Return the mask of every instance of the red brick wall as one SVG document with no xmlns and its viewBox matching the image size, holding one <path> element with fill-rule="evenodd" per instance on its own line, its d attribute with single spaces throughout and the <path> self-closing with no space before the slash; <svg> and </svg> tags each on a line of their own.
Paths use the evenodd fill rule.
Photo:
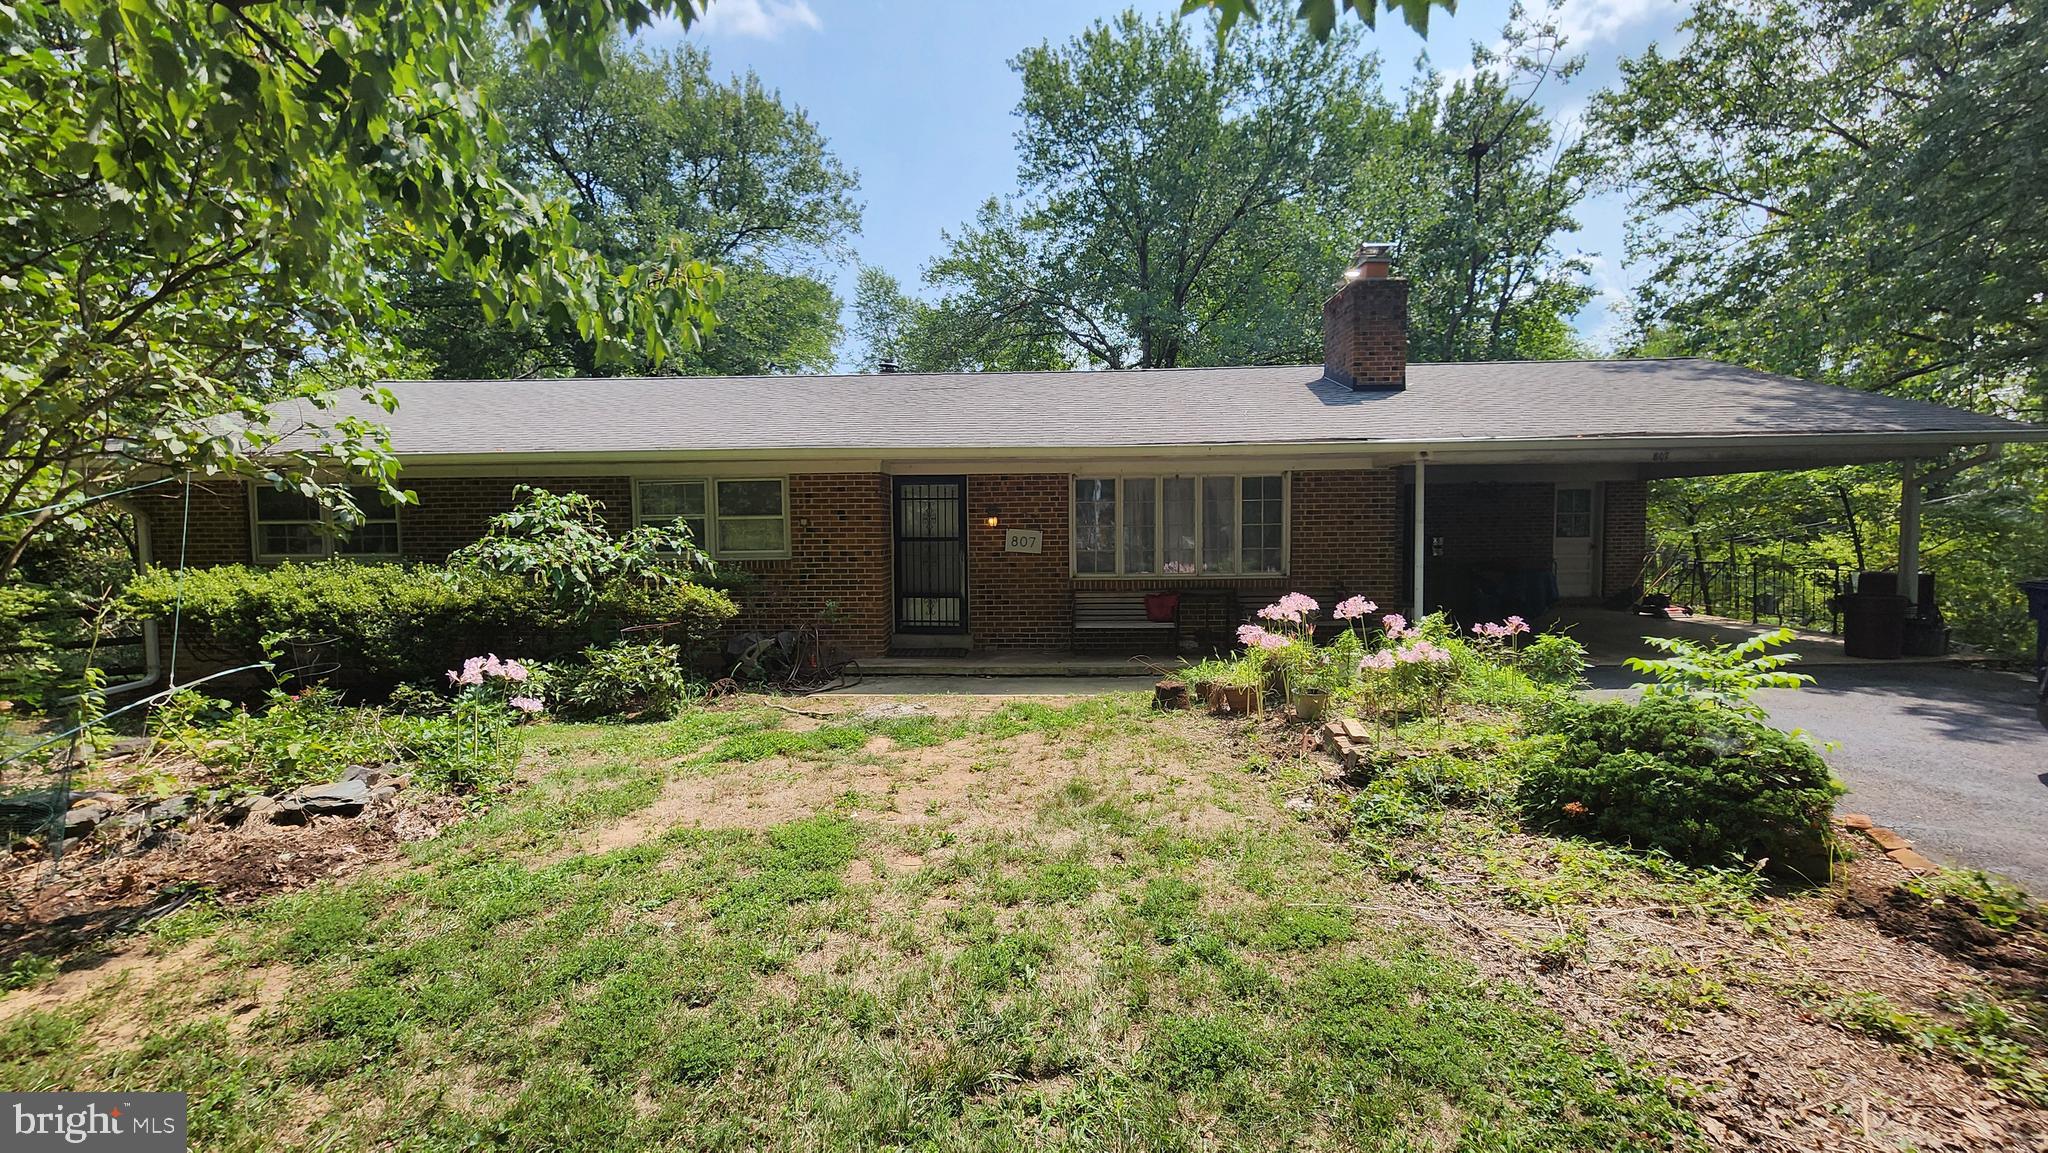
<svg viewBox="0 0 2048 1153">
<path fill-rule="evenodd" d="M 1603 498 L 1601 596 L 1611 597 L 1632 589 L 1642 581 L 1641 571 L 1647 552 L 1646 508 L 1647 504 L 1647 483 L 1639 481 L 1613 481 L 1605 483 Z"/>
<path fill-rule="evenodd" d="M 1350 281 L 1323 304 L 1323 340 L 1326 373 L 1333 379 L 1356 388 L 1405 388 L 1409 283 L 1404 279 L 1375 278 Z"/>
<path fill-rule="evenodd" d="M 249 562 L 251 547 L 247 489 L 243 482 L 217 479 L 193 482 L 188 535 L 184 544 L 184 554 L 190 566 L 199 567 Z M 157 565 L 174 568 L 180 566 L 181 534 L 185 528 L 184 488 L 178 485 L 166 485 L 129 499 L 148 524 L 152 560 Z"/>
<path fill-rule="evenodd" d="M 977 648 L 1066 649 L 1070 644 L 1072 615 L 1067 474 L 1026 474 L 1022 475 L 977 475 L 968 477 L 968 571 L 970 628 Z M 1011 529 L 1036 529 L 1042 533 L 1042 551 L 1036 555 L 1004 552 L 1005 534 Z M 985 511 L 992 506 L 1000 510 L 1000 526 L 987 527 Z"/>
<path fill-rule="evenodd" d="M 512 508 L 515 502 L 514 489 L 523 484 L 556 493 L 581 492 L 603 503 L 605 521 L 614 532 L 626 532 L 632 527 L 632 491 L 630 478 L 611 476 L 553 476 L 539 477 L 402 478 L 402 484 L 417 494 L 418 503 L 399 509 L 401 550 L 407 559 L 440 563 L 453 551 L 480 538 L 491 518 Z"/>
<path fill-rule="evenodd" d="M 736 625 L 743 629 L 779 628 L 808 623 L 818 618 L 833 601 L 841 619 L 825 625 L 827 640 L 859 656 L 877 656 L 886 651 L 893 622 L 889 478 L 875 473 L 803 474 L 789 477 L 791 557 L 780 560 L 730 562 L 754 575 L 756 580 L 733 591 L 742 611 Z"/>
</svg>

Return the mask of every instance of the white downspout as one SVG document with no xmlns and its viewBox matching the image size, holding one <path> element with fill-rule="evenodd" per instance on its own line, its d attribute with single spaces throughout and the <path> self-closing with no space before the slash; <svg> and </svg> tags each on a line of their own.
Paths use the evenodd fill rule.
<svg viewBox="0 0 2048 1153">
<path fill-rule="evenodd" d="M 1419 621 L 1427 614 L 1425 588 L 1425 561 L 1429 547 L 1425 529 L 1425 470 L 1428 452 L 1417 452 L 1414 470 L 1412 575 L 1413 598 L 1413 621 Z"/>
</svg>

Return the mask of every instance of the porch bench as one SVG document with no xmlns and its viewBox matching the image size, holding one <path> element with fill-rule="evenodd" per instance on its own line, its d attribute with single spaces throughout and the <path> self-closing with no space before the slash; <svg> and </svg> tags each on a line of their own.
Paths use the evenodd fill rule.
<svg viewBox="0 0 2048 1153">
<path fill-rule="evenodd" d="M 1146 611 L 1147 590 L 1130 590 L 1073 590 L 1073 627 L 1076 648 L 1081 647 L 1082 638 L 1087 635 L 1113 632 L 1136 633 L 1164 633 L 1177 650 L 1180 630 L 1178 609 L 1171 621 L 1153 621 Z"/>
</svg>

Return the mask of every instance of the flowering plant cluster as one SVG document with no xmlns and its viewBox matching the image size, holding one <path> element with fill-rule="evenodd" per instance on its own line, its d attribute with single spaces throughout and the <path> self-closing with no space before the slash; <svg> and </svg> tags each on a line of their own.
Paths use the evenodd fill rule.
<svg viewBox="0 0 2048 1153">
<path fill-rule="evenodd" d="M 1474 635 L 1480 639 L 1497 642 L 1507 642 L 1511 647 L 1517 647 L 1519 643 L 1516 638 L 1531 631 L 1524 619 L 1517 615 L 1510 615 L 1502 622 L 1496 623 L 1488 622 L 1475 624 L 1470 628 Z"/>
<path fill-rule="evenodd" d="M 527 688 L 534 683 L 533 671 L 519 659 L 501 659 L 495 653 L 469 657 L 460 668 L 447 671 L 448 682 L 460 691 L 463 703 L 476 710 L 489 699 L 503 698 L 505 704 L 518 713 L 529 716 L 540 713 L 546 707 L 534 688 Z"/>
</svg>

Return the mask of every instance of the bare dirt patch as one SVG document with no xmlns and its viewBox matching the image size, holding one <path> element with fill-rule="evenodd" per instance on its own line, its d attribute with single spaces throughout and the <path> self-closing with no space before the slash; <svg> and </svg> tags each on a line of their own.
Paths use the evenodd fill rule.
<svg viewBox="0 0 2048 1153">
<path fill-rule="evenodd" d="M 24 955 L 64 957 L 105 947 L 111 939 L 203 898 L 229 909 L 325 881 L 345 878 L 399 857 L 402 843 L 429 835 L 460 815 L 459 802 L 442 797 L 375 806 L 356 817 L 321 817 L 299 827 L 255 823 L 234 828 L 200 819 L 178 829 L 159 830 L 139 840 L 77 846 L 55 863 L 38 845 L 18 846 L 0 869 L 0 966 Z"/>
</svg>

